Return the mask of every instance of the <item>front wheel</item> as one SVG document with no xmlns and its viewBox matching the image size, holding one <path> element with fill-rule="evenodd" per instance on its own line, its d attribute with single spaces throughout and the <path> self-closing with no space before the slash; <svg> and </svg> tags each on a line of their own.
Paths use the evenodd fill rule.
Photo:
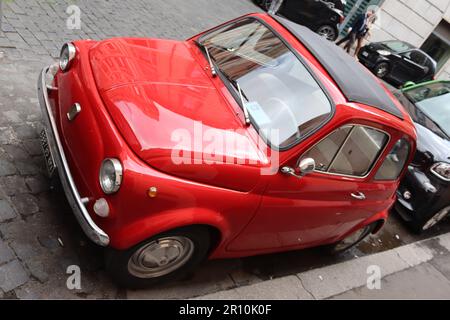
<svg viewBox="0 0 450 320">
<path fill-rule="evenodd" d="M 376 223 L 372 223 L 374 224 L 368 225 L 356 231 L 347 237 L 340 241 L 328 247 L 330 253 L 335 254 L 339 254 L 344 252 L 352 248 L 358 244 L 362 241 L 373 232 L 376 226 Z"/>
<path fill-rule="evenodd" d="M 328 25 L 321 25 L 316 31 L 316 33 L 330 41 L 334 41 L 333 42 L 338 38 L 338 33 L 335 27 Z"/>
<path fill-rule="evenodd" d="M 390 67 L 389 63 L 385 62 L 380 62 L 382 63 L 377 64 L 374 69 L 374 72 L 377 77 L 381 79 L 385 78 L 389 73 L 390 71 Z"/>
<path fill-rule="evenodd" d="M 159 283 L 180 279 L 201 263 L 206 257 L 208 253 L 210 244 L 210 235 L 207 229 L 202 227 L 186 227 L 161 234 L 151 238 L 127 250 L 122 250 L 108 249 L 105 258 L 106 270 L 117 283 L 124 287 L 132 289 L 139 289 L 146 288 Z"/>
</svg>

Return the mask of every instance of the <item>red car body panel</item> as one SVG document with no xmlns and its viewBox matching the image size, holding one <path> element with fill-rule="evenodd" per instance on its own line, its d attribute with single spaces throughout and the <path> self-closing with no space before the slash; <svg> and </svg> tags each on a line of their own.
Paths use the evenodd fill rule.
<svg viewBox="0 0 450 320">
<path fill-rule="evenodd" d="M 56 74 L 55 83 L 59 90 L 49 93 L 58 122 L 58 127 L 74 179 L 81 195 L 90 199 L 87 208 L 95 222 L 110 236 L 112 248 L 127 249 L 159 233 L 189 225 L 206 225 L 217 231 L 219 239 L 211 254 L 211 258 L 224 258 L 245 256 L 304 248 L 336 242 L 362 226 L 378 221 L 385 222 L 388 210 L 394 203 L 399 180 L 390 182 L 374 180 L 374 175 L 397 140 L 406 136 L 412 146 L 411 159 L 415 149 L 415 128 L 405 111 L 405 121 L 375 108 L 348 102 L 332 79 L 312 55 L 298 40 L 268 15 L 255 14 L 273 27 L 307 62 L 329 93 L 336 106 L 335 116 L 316 133 L 293 148 L 279 153 L 280 166 L 295 166 L 299 156 L 344 123 L 369 125 L 387 132 L 391 136 L 388 145 L 368 176 L 360 178 L 314 173 L 299 180 L 280 174 L 260 176 L 260 169 L 272 165 L 265 149 L 258 147 L 258 134 L 252 126 L 244 126 L 242 110 L 219 77 L 212 78 L 207 60 L 194 42 L 197 36 L 184 42 L 148 39 L 129 39 L 121 38 L 102 42 L 86 41 L 76 42 L 77 56 L 70 71 Z M 170 157 L 176 145 L 170 135 L 179 127 L 194 135 L 196 121 L 202 121 L 204 128 L 225 132 L 233 129 L 252 147 L 245 157 L 253 159 L 255 163 L 175 165 Z M 121 159 L 124 172 L 122 185 L 118 193 L 106 196 L 101 189 L 98 179 L 100 165 L 107 156 Z M 106 197 L 111 209 L 111 216 L 102 219 L 93 213 L 94 200 Z M 66 114 L 75 101 L 83 105 L 83 110 L 74 122 L 67 121 Z M 202 147 L 193 143 L 183 145 L 184 150 L 197 159 L 202 159 Z M 230 148 L 225 155 L 236 161 L 243 156 L 238 148 Z M 367 200 L 363 202 L 352 199 L 350 194 L 357 191 L 365 192 Z M 148 197 L 147 190 L 154 186 L 158 187 L 158 195 L 154 198 Z"/>
</svg>

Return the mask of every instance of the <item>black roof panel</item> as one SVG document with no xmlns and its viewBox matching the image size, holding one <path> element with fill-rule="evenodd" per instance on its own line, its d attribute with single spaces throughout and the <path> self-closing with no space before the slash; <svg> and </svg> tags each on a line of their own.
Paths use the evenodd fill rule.
<svg viewBox="0 0 450 320">
<path fill-rule="evenodd" d="M 357 61 L 338 46 L 313 32 L 309 29 L 288 20 L 282 17 L 271 15 L 275 19 L 287 29 L 312 53 L 334 80 L 348 101 L 368 105 L 384 111 L 393 115 L 401 119 L 405 119 L 401 111 L 384 89 L 377 81 L 375 77 L 371 74 Z"/>
</svg>

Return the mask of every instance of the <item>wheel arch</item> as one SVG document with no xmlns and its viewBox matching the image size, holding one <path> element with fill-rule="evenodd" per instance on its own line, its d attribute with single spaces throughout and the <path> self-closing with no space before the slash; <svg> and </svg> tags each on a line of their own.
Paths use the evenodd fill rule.
<svg viewBox="0 0 450 320">
<path fill-rule="evenodd" d="M 220 213 L 206 209 L 196 208 L 190 208 L 188 209 L 178 210 L 151 215 L 119 229 L 118 232 L 111 235 L 111 247 L 118 250 L 126 250 L 156 235 L 181 228 L 192 227 L 203 227 L 207 229 L 210 235 L 211 243 L 209 253 L 213 252 L 231 233 L 229 224 Z"/>
</svg>

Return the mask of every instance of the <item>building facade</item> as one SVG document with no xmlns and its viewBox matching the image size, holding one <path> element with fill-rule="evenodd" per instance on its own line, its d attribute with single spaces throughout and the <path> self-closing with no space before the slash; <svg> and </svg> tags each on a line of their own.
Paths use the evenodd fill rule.
<svg viewBox="0 0 450 320">
<path fill-rule="evenodd" d="M 356 16 L 370 8 L 377 8 L 377 20 L 370 41 L 394 40 L 396 39 L 408 42 L 413 45 L 423 50 L 436 60 L 438 64 L 438 71 L 437 78 L 450 80 L 450 0 L 347 0 L 346 9 L 346 20 L 341 29 L 346 30 Z"/>
</svg>

